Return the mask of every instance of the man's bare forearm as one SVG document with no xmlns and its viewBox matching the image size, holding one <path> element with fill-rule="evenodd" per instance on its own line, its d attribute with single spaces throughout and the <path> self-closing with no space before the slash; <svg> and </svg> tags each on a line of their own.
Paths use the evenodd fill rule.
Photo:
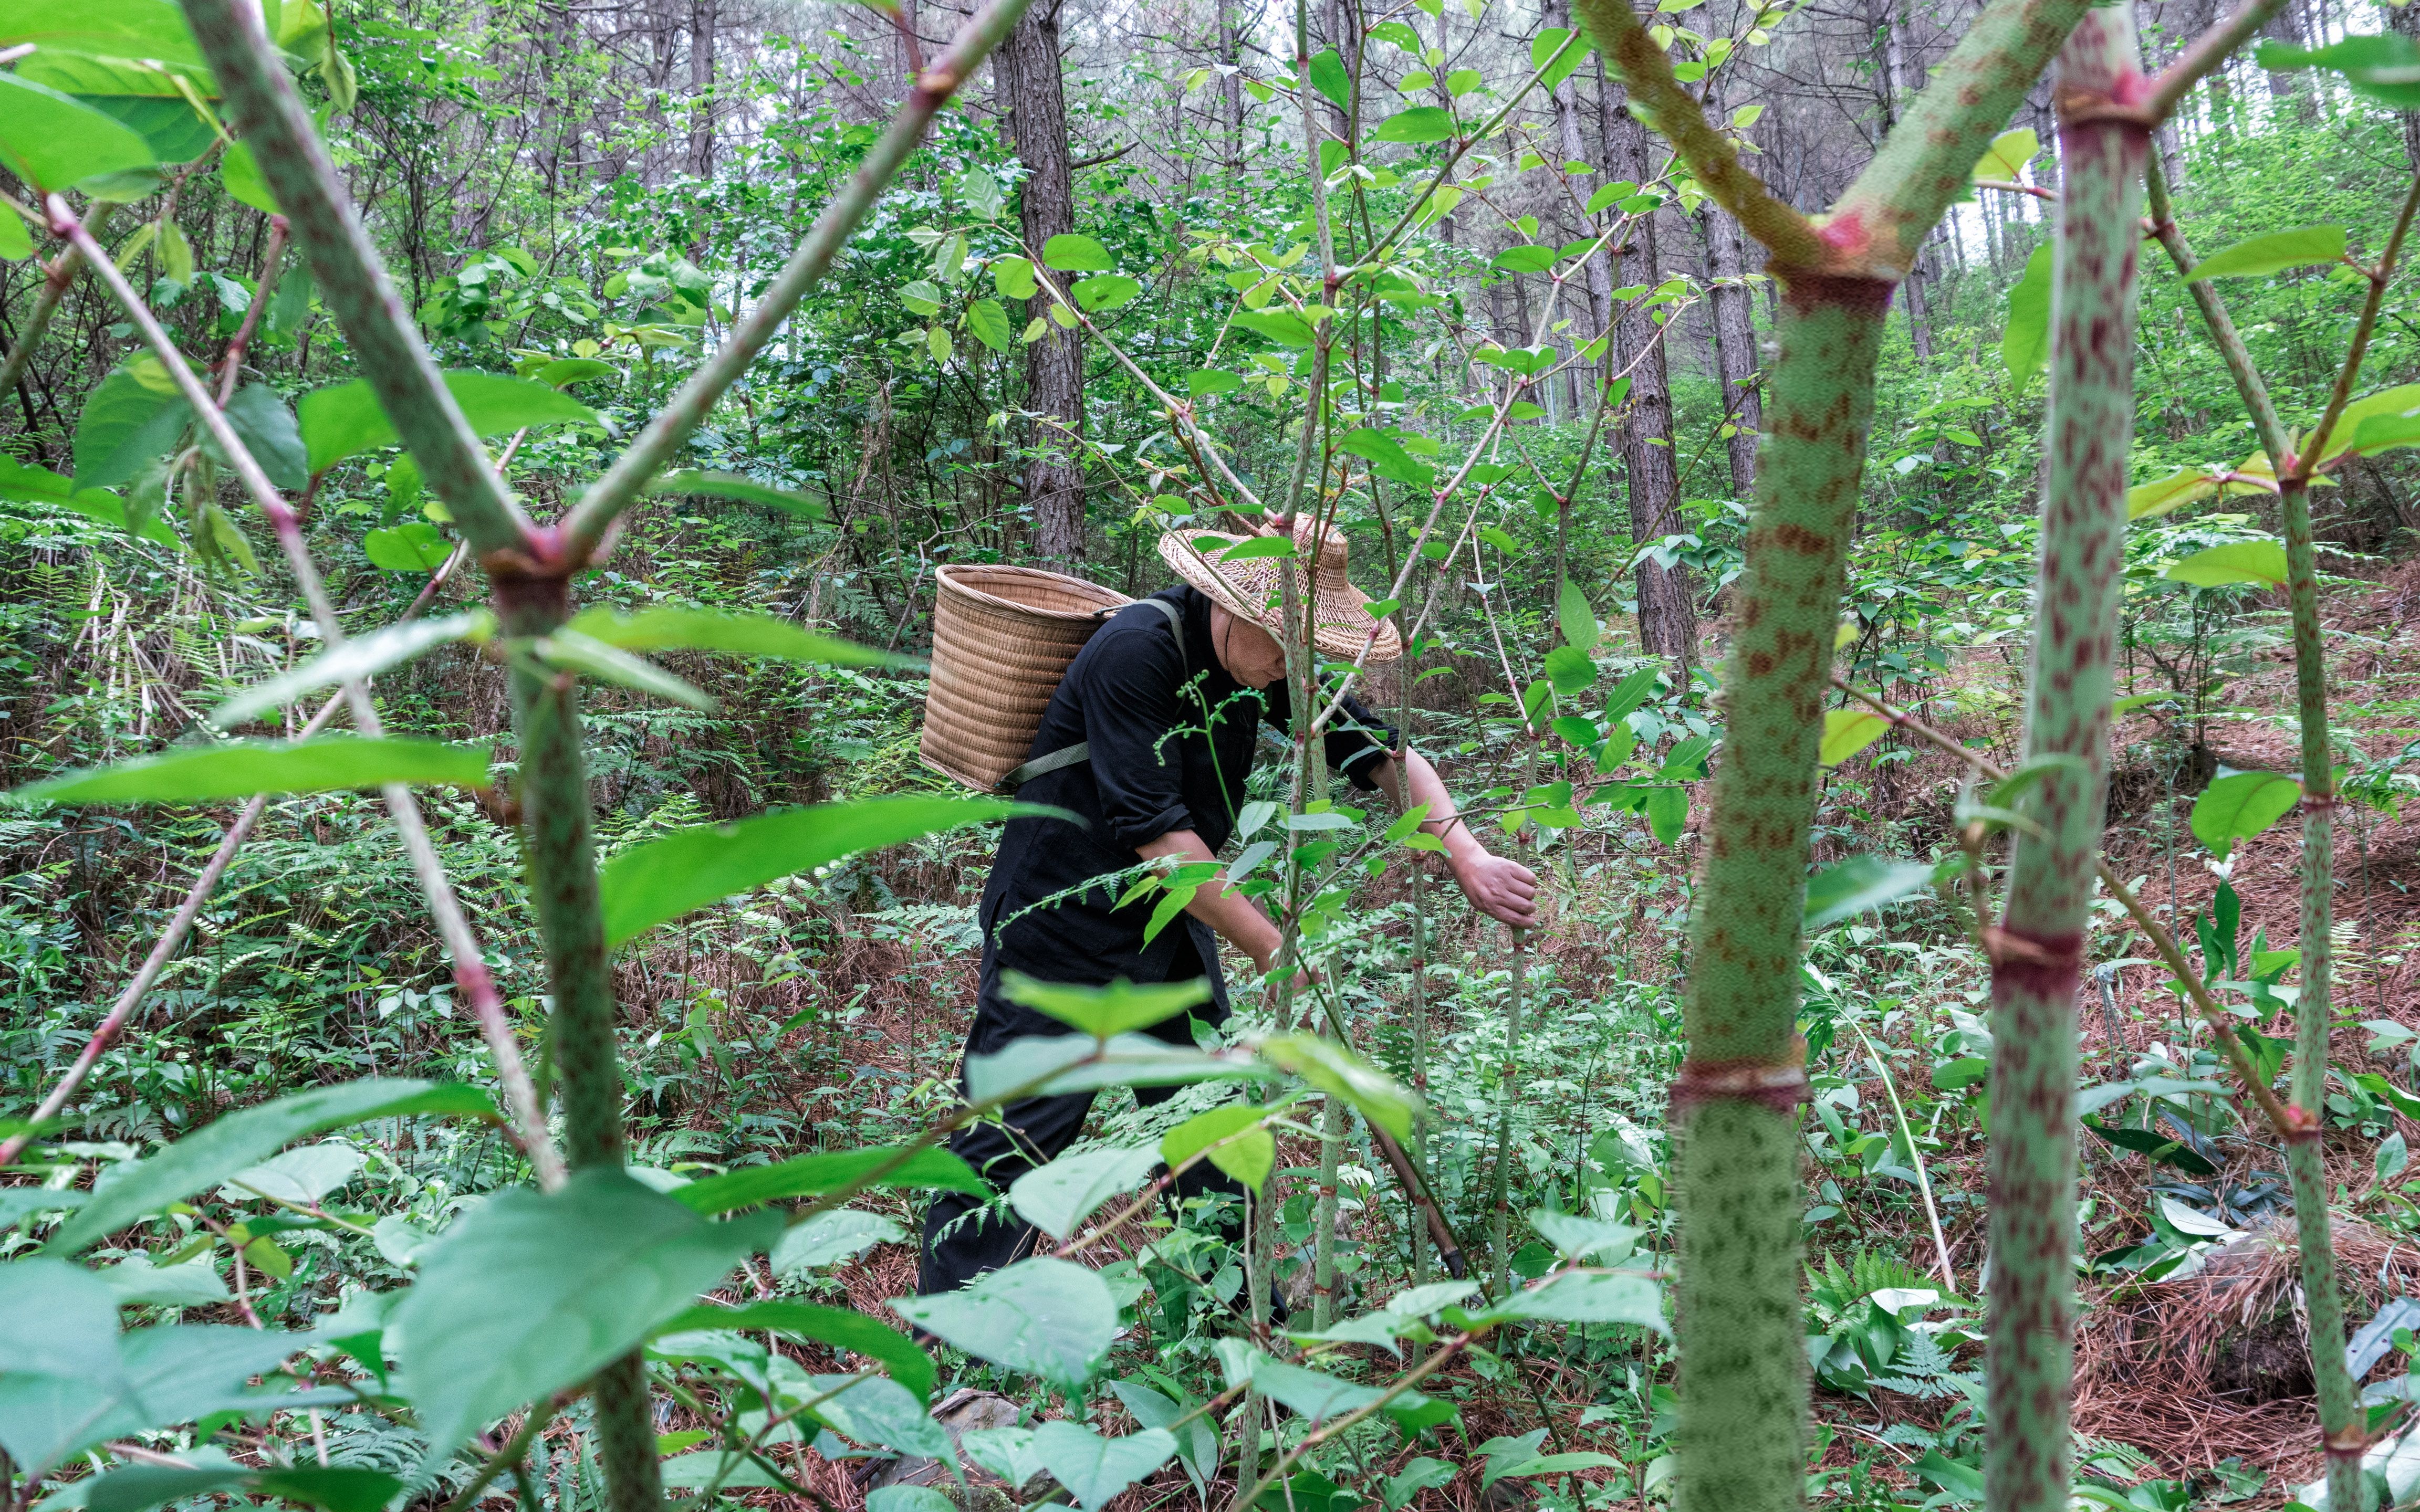
<svg viewBox="0 0 2420 1512">
<path fill-rule="evenodd" d="M 1270 969 L 1280 949 L 1280 934 L 1272 921 L 1251 900 L 1227 887 L 1223 872 L 1198 887 L 1186 910 L 1251 959 L 1262 973 Z M 1217 858 L 1196 831 L 1173 830 L 1138 847 L 1138 853 L 1147 860 L 1173 856 L 1182 863 L 1203 862 L 1217 865 Z"/>
</svg>

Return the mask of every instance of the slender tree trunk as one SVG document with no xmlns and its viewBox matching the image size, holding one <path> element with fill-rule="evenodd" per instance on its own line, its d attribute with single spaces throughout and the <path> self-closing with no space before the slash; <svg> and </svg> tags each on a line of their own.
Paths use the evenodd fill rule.
<svg viewBox="0 0 2420 1512">
<path fill-rule="evenodd" d="M 1676 507 L 1678 479 L 1667 359 L 1660 330 L 1649 313 L 1634 304 L 1618 324 L 1615 347 L 1621 366 L 1633 376 L 1623 445 L 1632 538 L 1639 546 L 1681 532 Z M 1695 661 L 1697 628 L 1692 589 L 1686 570 L 1642 561 L 1635 570 L 1641 641 L 1648 652 L 1671 658 L 1683 672 Z M 1610 173 L 1644 184 L 1652 174 L 1646 128 L 1607 98 L 1603 102 L 1603 129 Z M 1623 251 L 1623 279 L 1651 287 L 1662 279 L 1655 216 L 1637 218 L 1629 245 Z"/>
<path fill-rule="evenodd" d="M 1612 274 L 1610 255 L 1602 251 L 1588 258 L 1585 266 L 1587 307 L 1585 329 L 1574 346 L 1605 336 L 1606 343 L 1594 366 L 1602 376 L 1615 371 L 1610 335 Z M 1557 139 L 1564 162 L 1590 162 L 1583 130 L 1577 92 L 1577 72 L 1559 84 L 1553 97 Z M 1570 0 L 1544 0 L 1544 25 L 1555 29 L 1573 25 Z M 1572 209 L 1570 220 L 1582 237 L 1593 232 L 1589 218 L 1578 214 L 1566 193 L 1558 208 Z M 1593 191 L 1593 174 L 1568 179 L 1583 195 Z M 1598 75 L 1602 88 L 1602 58 L 1598 58 Z M 1575 404 L 1575 417 L 1587 407 Z"/>
<path fill-rule="evenodd" d="M 2128 450 L 2133 435 L 2133 327 L 2147 129 L 2086 110 L 2060 126 L 2066 186 L 2055 246 L 2047 486 L 2045 491 L 2025 741 L 2026 758 L 2065 757 L 2078 764 L 2044 776 L 2027 810 L 2040 829 L 2014 837 L 2002 922 L 1991 936 L 1994 1052 L 1992 1072 L 1987 1500 L 1993 1512 L 2064 1512 L 2068 1505 L 2074 1286 L 2076 1004 L 2106 801 L 2108 738 L 2123 566 Z M 2089 10 L 2061 53 L 2059 97 L 2066 110 L 2138 100 L 2142 86 L 2130 5 Z"/>
<path fill-rule="evenodd" d="M 1700 214 L 1708 250 L 1716 363 L 1724 400 L 1733 430 L 1727 442 L 1733 496 L 1744 501 L 1752 495 L 1757 444 L 1762 420 L 1751 291 L 1742 281 L 1747 270 L 1745 240 L 1736 219 L 1709 200 Z"/>
<path fill-rule="evenodd" d="M 1224 70 L 1218 77 L 1225 164 L 1230 193 L 1240 202 L 1243 195 L 1245 102 L 1241 73 L 1241 39 L 1236 13 L 1237 0 L 1218 0 L 1218 58 Z"/>
<path fill-rule="evenodd" d="M 690 78 L 691 119 L 689 147 L 689 172 L 701 179 L 711 177 L 714 154 L 714 93 L 718 11 L 718 0 L 691 0 Z"/>
<path fill-rule="evenodd" d="M 1074 230 L 1072 174 L 1060 55 L 1057 6 L 1032 7 L 1017 23 L 997 55 L 1000 74 L 1008 100 L 1012 136 L 1028 177 L 1018 191 L 1022 231 L 1028 251 L 1038 258 L 1049 238 Z M 1045 334 L 1026 347 L 1026 408 L 1036 415 L 1024 486 L 1039 556 L 1047 562 L 1080 562 L 1084 548 L 1084 499 L 1075 443 L 1082 429 L 1081 351 L 1078 332 L 1046 319 Z"/>
</svg>

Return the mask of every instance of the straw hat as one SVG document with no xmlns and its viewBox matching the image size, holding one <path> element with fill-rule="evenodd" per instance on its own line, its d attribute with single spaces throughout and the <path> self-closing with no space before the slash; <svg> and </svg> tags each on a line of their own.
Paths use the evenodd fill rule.
<svg viewBox="0 0 2420 1512">
<path fill-rule="evenodd" d="M 1319 533 L 1312 519 L 1300 518 L 1293 532 L 1299 559 L 1313 561 L 1314 643 L 1320 651 L 1343 658 L 1359 658 L 1367 647 L 1369 661 L 1382 662 L 1399 659 L 1403 647 L 1394 625 L 1367 611 L 1372 600 L 1353 586 L 1346 574 L 1346 538 L 1333 528 Z M 1185 579 L 1232 613 L 1283 639 L 1280 571 L 1283 559 L 1264 557 L 1221 562 L 1218 554 L 1248 537 L 1213 531 L 1170 531 L 1158 541 L 1159 555 Z"/>
</svg>

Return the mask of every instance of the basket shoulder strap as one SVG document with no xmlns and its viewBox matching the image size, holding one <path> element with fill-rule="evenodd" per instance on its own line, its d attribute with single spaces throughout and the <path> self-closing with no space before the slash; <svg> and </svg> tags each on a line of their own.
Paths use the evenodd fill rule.
<svg viewBox="0 0 2420 1512">
<path fill-rule="evenodd" d="M 1089 742 L 1079 742 L 1032 759 L 1014 769 L 1001 779 L 1001 791 L 1013 791 L 1039 777 L 1089 760 Z M 1138 602 L 1151 605 L 1165 616 L 1183 660 L 1185 648 L 1182 610 L 1163 598 L 1148 597 Z"/>
</svg>

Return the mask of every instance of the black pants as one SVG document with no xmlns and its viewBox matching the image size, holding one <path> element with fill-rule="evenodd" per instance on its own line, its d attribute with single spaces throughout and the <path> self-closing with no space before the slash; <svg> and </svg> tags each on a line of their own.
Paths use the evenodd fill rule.
<svg viewBox="0 0 2420 1512">
<path fill-rule="evenodd" d="M 939 1194 L 926 1212 L 918 1285 L 920 1296 L 955 1290 L 982 1274 L 1034 1254 L 1042 1235 L 1011 1212 L 968 1217 L 985 1203 L 966 1193 Z M 999 1121 L 971 1124 L 952 1138 L 949 1147 L 999 1190 L 1065 1151 L 1080 1134 L 1096 1093 L 1085 1092 L 1021 1100 L 1002 1107 Z M 987 951 L 975 1017 L 966 1046 L 967 1056 L 994 1053 L 1020 1037 L 1071 1033 L 1065 1025 L 1008 1002 L 997 990 L 998 967 Z M 1242 1200 L 1244 1186 L 1205 1161 L 1178 1177 L 1172 1196 L 1176 1202 L 1214 1193 Z M 1191 1015 L 1181 1015 L 1141 1031 L 1173 1044 L 1192 1046 Z M 1138 1104 L 1147 1107 L 1165 1102 L 1180 1089 L 1173 1087 L 1132 1088 Z M 1181 950 L 1170 980 L 1187 980 L 1203 973 L 1194 951 Z M 1213 1003 L 1196 1011 L 1208 1022 L 1223 1021 L 1224 1006 Z"/>
</svg>

